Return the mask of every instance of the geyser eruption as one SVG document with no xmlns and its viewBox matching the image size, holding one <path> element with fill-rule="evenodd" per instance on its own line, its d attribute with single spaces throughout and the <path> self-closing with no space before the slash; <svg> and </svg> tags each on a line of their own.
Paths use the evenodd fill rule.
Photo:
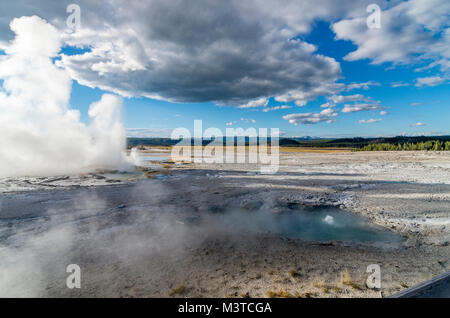
<svg viewBox="0 0 450 318">
<path fill-rule="evenodd" d="M 69 108 L 72 80 L 64 69 L 55 64 L 61 45 L 60 33 L 56 28 L 37 16 L 16 18 L 10 24 L 10 28 L 15 34 L 15 38 L 5 49 L 5 55 L 0 56 L 0 78 L 3 82 L 0 91 L 0 177 L 38 175 L 42 176 L 86 172 L 97 168 L 125 170 L 131 167 L 130 160 L 125 153 L 126 138 L 120 115 L 122 100 L 117 96 L 106 94 L 100 100 L 90 106 L 89 115 L 92 123 L 88 126 L 80 122 L 80 112 Z"/>
</svg>

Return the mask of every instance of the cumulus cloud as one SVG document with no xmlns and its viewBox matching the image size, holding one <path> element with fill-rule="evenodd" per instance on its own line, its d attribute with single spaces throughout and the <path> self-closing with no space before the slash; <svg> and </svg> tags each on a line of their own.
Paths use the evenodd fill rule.
<svg viewBox="0 0 450 318">
<path fill-rule="evenodd" d="M 413 126 L 425 126 L 425 124 L 420 122 L 416 122 L 418 123 L 414 123 L 409 126 L 415 127 Z"/>
<path fill-rule="evenodd" d="M 366 15 L 347 19 L 334 23 L 332 27 L 337 39 L 349 40 L 357 45 L 357 49 L 345 56 L 346 60 L 351 61 L 369 59 L 375 64 L 390 62 L 396 64 L 425 62 L 429 60 L 433 61 L 430 67 L 439 66 L 443 72 L 449 70 L 450 52 L 450 37 L 447 12 L 450 12 L 450 2 L 446 0 L 412 0 L 398 3 L 394 2 L 390 7 L 381 12 L 381 28 L 368 28 L 366 24 Z"/>
<path fill-rule="evenodd" d="M 125 153 L 125 130 L 120 121 L 121 98 L 107 94 L 102 97 L 100 101 L 92 104 L 89 110 L 91 123 L 88 127 L 79 121 L 80 113 L 69 108 L 69 102 L 71 90 L 71 79 L 64 69 L 58 68 L 52 61 L 60 49 L 60 32 L 37 16 L 14 19 L 11 23 L 11 29 L 16 35 L 14 39 L 5 49 L 5 55 L 0 57 L 0 77 L 3 81 L 0 93 L 0 163 L 0 176 L 61 174 L 62 173 L 74 173 L 99 168 L 124 169 L 129 167 Z"/>
<path fill-rule="evenodd" d="M 318 113 L 301 113 L 291 114 L 283 116 L 283 119 L 288 120 L 292 124 L 296 125 L 301 124 L 316 124 L 322 122 L 333 123 L 338 114 L 333 108 L 329 108 L 325 109 Z"/>
<path fill-rule="evenodd" d="M 436 86 L 441 84 L 445 82 L 445 79 L 442 78 L 438 76 L 433 76 L 429 77 L 425 77 L 417 78 L 415 86 L 417 87 L 428 86 Z"/>
<path fill-rule="evenodd" d="M 362 103 L 350 104 L 346 104 L 342 110 L 343 113 L 348 113 L 361 111 L 372 110 L 379 110 L 385 108 L 382 106 L 377 102 L 373 103 Z"/>
<path fill-rule="evenodd" d="M 335 94 L 344 89 L 346 85 L 335 83 L 341 76 L 341 67 L 334 59 L 317 53 L 314 45 L 298 39 L 293 40 L 296 36 L 310 32 L 314 21 L 319 19 L 331 21 L 354 16 L 371 1 L 364 0 L 356 6 L 352 0 L 341 0 L 338 5 L 335 0 L 320 0 L 320 5 L 306 0 L 289 0 L 282 3 L 275 0 L 251 0 L 245 1 L 231 0 L 226 2 L 201 0 L 195 2 L 179 0 L 174 1 L 150 0 L 143 3 L 131 3 L 125 0 L 99 1 L 79 0 L 83 28 L 64 37 L 64 44 L 90 50 L 76 55 L 63 55 L 59 64 L 67 69 L 71 77 L 83 85 L 100 88 L 126 96 L 142 96 L 180 102 L 199 102 L 212 101 L 222 105 L 243 106 L 266 97 L 277 97 L 277 101 L 286 102 L 294 101 L 299 107 L 320 96 Z M 5 3 L 0 22 L 0 41 L 6 39 L 1 24 L 14 16 L 33 13 L 44 17 L 64 31 L 67 16 L 64 2 L 23 0 Z"/>
<path fill-rule="evenodd" d="M 306 30 L 305 23 L 290 26 L 279 23 L 280 7 L 274 14 L 265 10 L 270 4 L 255 2 L 230 1 L 224 2 L 198 1 L 194 3 L 187 1 L 170 2 L 159 0 L 148 1 L 144 4 L 134 4 L 117 0 L 112 5 L 117 21 L 115 28 L 105 21 L 106 28 L 94 29 L 88 28 L 66 37 L 66 43 L 78 46 L 89 46 L 92 50 L 78 55 L 62 55 L 61 64 L 69 70 L 72 77 L 85 85 L 102 88 L 126 96 L 142 96 L 179 102 L 202 102 L 211 101 L 225 105 L 238 105 L 242 108 L 266 106 L 266 96 L 277 96 L 292 92 L 307 94 L 315 87 L 329 87 L 340 77 L 341 71 L 339 64 L 334 59 L 315 53 L 317 47 L 300 40 L 289 40 L 288 33 L 297 34 L 296 27 Z"/>
<path fill-rule="evenodd" d="M 359 120 L 359 123 L 362 124 L 366 124 L 379 122 L 382 120 L 380 119 L 376 119 L 370 118 L 372 119 L 364 120 Z"/>
<path fill-rule="evenodd" d="M 63 44 L 88 49 L 73 55 L 62 55 L 58 65 L 66 70 L 72 79 L 90 87 L 96 87 L 125 96 L 140 96 L 179 102 L 201 102 L 212 101 L 218 104 L 236 106 L 242 108 L 259 108 L 265 112 L 277 109 L 268 106 L 268 99 L 272 98 L 281 103 L 293 102 L 298 106 L 305 106 L 310 101 L 322 96 L 327 97 L 342 98 L 341 102 L 364 102 L 375 105 L 362 95 L 342 95 L 342 93 L 357 89 L 367 89 L 381 84 L 373 81 L 346 84 L 338 82 L 342 77 L 340 64 L 336 60 L 318 53 L 316 46 L 297 37 L 311 31 L 316 20 L 332 21 L 336 38 L 353 41 L 358 49 L 346 56 L 346 60 L 369 59 L 376 64 L 387 62 L 401 63 L 432 60 L 442 67 L 448 59 L 448 31 L 441 13 L 449 6 L 442 0 L 404 2 L 400 1 L 382 2 L 382 29 L 367 29 L 365 7 L 373 1 L 365 0 L 355 5 L 354 0 L 320 0 L 320 4 L 304 0 L 286 0 L 282 5 L 276 0 L 259 0 L 216 2 L 202 0 L 194 2 L 179 0 L 174 1 L 150 0 L 143 3 L 131 3 L 125 0 L 95 1 L 80 0 L 83 28 L 62 37 Z M 0 22 L 0 41 L 5 45 L 9 35 L 4 29 L 4 21 L 18 15 L 34 13 L 45 17 L 61 31 L 65 29 L 67 3 L 44 0 L 40 1 L 22 0 L 5 4 Z M 343 107 L 345 112 L 358 111 L 362 104 Z M 320 107 L 326 109 L 336 106 L 332 99 Z"/>
</svg>

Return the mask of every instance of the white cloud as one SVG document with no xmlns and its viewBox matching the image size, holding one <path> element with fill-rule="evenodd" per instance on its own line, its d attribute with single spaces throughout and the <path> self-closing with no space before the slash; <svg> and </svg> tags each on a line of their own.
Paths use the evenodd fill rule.
<svg viewBox="0 0 450 318">
<path fill-rule="evenodd" d="M 380 115 L 382 115 L 383 116 L 389 114 L 385 111 L 380 111 Z"/>
<path fill-rule="evenodd" d="M 365 124 L 374 123 L 381 122 L 381 119 L 375 119 L 371 118 L 373 119 L 363 120 L 359 120 L 360 125 L 361 124 Z"/>
<path fill-rule="evenodd" d="M 331 108 L 336 106 L 337 105 L 332 102 L 327 102 L 325 103 L 321 105 L 320 104 L 320 108 Z"/>
<path fill-rule="evenodd" d="M 423 103 L 421 102 L 414 102 L 410 104 L 410 105 L 414 107 L 417 106 L 423 105 Z"/>
<path fill-rule="evenodd" d="M 369 82 L 357 83 L 346 84 L 346 89 L 347 91 L 357 89 L 362 89 L 367 90 L 372 86 L 381 86 L 381 84 L 377 82 L 371 81 L 367 81 Z"/>
<path fill-rule="evenodd" d="M 288 120 L 292 124 L 296 125 L 301 124 L 316 124 L 322 122 L 333 123 L 338 114 L 333 108 L 329 108 L 325 109 L 318 113 L 303 113 L 291 114 L 283 116 L 283 119 Z"/>
<path fill-rule="evenodd" d="M 410 126 L 425 126 L 425 124 L 420 122 L 416 122 L 418 123 L 411 124 Z"/>
<path fill-rule="evenodd" d="M 309 101 L 314 100 L 319 97 L 336 93 L 341 91 L 345 89 L 345 85 L 327 81 L 322 83 L 318 78 L 313 80 L 308 84 L 309 88 L 306 90 L 291 90 L 284 94 L 276 96 L 275 100 L 279 102 L 286 103 L 294 101 L 297 106 L 305 106 Z M 339 64 L 334 62 L 330 60 L 330 66 L 334 69 L 333 73 L 336 72 L 340 72 L 340 68 Z"/>
<path fill-rule="evenodd" d="M 410 83 L 400 82 L 393 82 L 392 84 L 391 82 L 391 87 L 395 88 L 400 87 L 404 87 L 412 85 Z"/>
<path fill-rule="evenodd" d="M 343 113 L 347 113 L 354 112 L 370 110 L 379 110 L 385 108 L 382 106 L 377 102 L 374 103 L 360 103 L 349 105 L 351 104 L 346 104 L 342 110 Z"/>
<path fill-rule="evenodd" d="M 436 86 L 441 84 L 445 82 L 445 79 L 442 78 L 438 76 L 430 76 L 432 77 L 427 77 L 417 78 L 415 86 L 417 87 L 428 86 Z"/>
<path fill-rule="evenodd" d="M 243 108 L 241 109 L 250 108 L 258 107 L 267 106 L 268 102 L 269 102 L 267 98 L 258 98 L 260 99 L 253 100 L 248 102 L 248 103 L 238 106 L 238 108 Z"/>
<path fill-rule="evenodd" d="M 263 112 L 276 111 L 274 110 L 288 109 L 292 108 L 292 106 L 286 105 L 283 105 L 279 106 L 267 107 L 262 110 Z"/>
<path fill-rule="evenodd" d="M 4 80 L 0 92 L 0 176 L 65 174 L 92 170 L 96 168 L 109 168 L 116 169 L 127 166 L 125 154 L 125 130 L 120 121 L 120 111 L 123 101 L 118 97 L 111 95 L 103 95 L 100 101 L 92 104 L 88 112 L 92 122 L 90 126 L 86 126 L 79 121 L 79 111 L 69 109 L 69 102 L 71 90 L 71 80 L 67 73 L 53 64 L 52 58 L 56 56 L 61 44 L 59 33 L 54 27 L 37 16 L 14 19 L 11 23 L 11 29 L 17 37 L 5 48 L 6 55 L 0 57 L 0 79 Z"/>
<path fill-rule="evenodd" d="M 288 102 L 295 101 L 296 106 L 305 106 L 309 101 L 314 100 L 320 96 L 330 95 L 327 98 L 328 102 L 321 105 L 320 108 L 326 108 L 335 107 L 336 103 L 340 103 L 354 101 L 368 101 L 371 99 L 360 94 L 350 95 L 335 95 L 344 91 L 349 91 L 357 89 L 361 89 L 368 90 L 372 86 L 379 86 L 380 84 L 376 82 L 370 81 L 369 82 L 345 84 L 341 83 L 334 83 L 331 85 L 319 85 L 319 84 L 308 92 L 298 92 L 292 91 L 287 94 L 275 97 L 275 100 L 282 102 Z"/>
<path fill-rule="evenodd" d="M 239 119 L 242 121 L 248 123 L 256 123 L 256 120 L 252 119 L 244 118 L 243 117 Z"/>
<path fill-rule="evenodd" d="M 447 14 L 450 10 L 450 0 L 413 0 L 412 1 L 398 2 L 394 3 L 381 12 L 381 28 L 368 28 L 366 24 L 366 15 L 361 12 L 361 16 L 336 22 L 332 27 L 337 39 L 349 40 L 357 45 L 357 49 L 344 58 L 349 61 L 359 60 L 369 58 L 375 64 L 390 62 L 394 64 L 413 63 L 432 61 L 431 66 L 440 66 L 442 71 L 448 71 L 450 64 L 450 33 Z"/>
<path fill-rule="evenodd" d="M 347 96 L 341 95 L 334 95 L 328 98 L 332 101 L 332 102 L 336 104 L 341 103 L 349 102 L 364 101 L 368 100 L 364 95 L 358 94 L 354 94 L 356 95 L 345 95 Z"/>
</svg>

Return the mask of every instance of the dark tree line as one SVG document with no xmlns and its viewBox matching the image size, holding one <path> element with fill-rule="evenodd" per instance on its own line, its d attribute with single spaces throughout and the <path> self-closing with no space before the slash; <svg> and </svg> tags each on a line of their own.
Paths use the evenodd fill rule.
<svg viewBox="0 0 450 318">
<path fill-rule="evenodd" d="M 429 141 L 413 143 L 408 142 L 404 143 L 396 143 L 398 144 L 390 143 L 384 143 L 370 144 L 363 147 L 358 150 L 365 151 L 412 151 L 416 150 L 421 151 L 419 150 L 436 151 L 450 151 L 450 141 L 431 140 Z"/>
</svg>

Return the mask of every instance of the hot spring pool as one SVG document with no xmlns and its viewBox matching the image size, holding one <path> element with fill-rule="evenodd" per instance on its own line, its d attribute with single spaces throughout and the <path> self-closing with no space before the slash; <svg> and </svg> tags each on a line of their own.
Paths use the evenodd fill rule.
<svg viewBox="0 0 450 318">
<path fill-rule="evenodd" d="M 243 212 L 238 213 L 246 216 L 239 215 L 240 221 L 238 225 L 234 221 L 232 225 L 236 229 L 240 228 L 242 230 L 271 233 L 295 239 L 302 239 L 314 241 L 346 241 L 360 243 L 379 243 L 388 244 L 392 246 L 399 246 L 402 240 L 401 236 L 394 232 L 371 223 L 366 218 L 335 208 L 314 208 L 316 209 L 298 210 L 291 210 L 280 213 L 275 213 L 267 211 Z"/>
</svg>

